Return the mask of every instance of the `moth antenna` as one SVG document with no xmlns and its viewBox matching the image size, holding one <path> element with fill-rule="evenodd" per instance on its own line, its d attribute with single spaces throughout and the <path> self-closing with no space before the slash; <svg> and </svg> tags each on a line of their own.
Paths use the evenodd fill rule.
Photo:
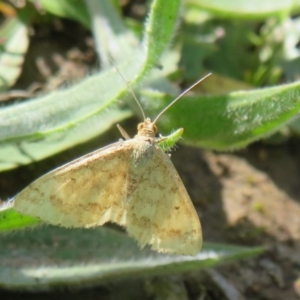
<svg viewBox="0 0 300 300">
<path fill-rule="evenodd" d="M 162 115 L 172 106 L 179 100 L 188 92 L 196 86 L 201 82 L 211 75 L 213 73 L 210 73 L 206 75 L 193 84 L 188 88 L 184 91 L 176 98 L 166 107 L 161 111 L 152 123 L 153 124 L 155 124 Z"/>
<path fill-rule="evenodd" d="M 126 80 L 125 79 L 123 75 L 122 75 L 120 71 L 114 63 L 111 57 L 111 60 L 112 64 L 121 77 L 124 82 L 128 88 L 129 91 L 133 97 L 141 111 L 142 112 L 143 120 L 146 120 L 146 117 L 144 111 L 135 94 L 133 90 Z"/>
</svg>

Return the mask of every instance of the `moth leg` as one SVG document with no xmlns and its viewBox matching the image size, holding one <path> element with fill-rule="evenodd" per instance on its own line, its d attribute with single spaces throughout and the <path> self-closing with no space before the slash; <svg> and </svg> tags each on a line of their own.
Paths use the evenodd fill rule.
<svg viewBox="0 0 300 300">
<path fill-rule="evenodd" d="M 132 139 L 130 137 L 124 129 L 118 124 L 117 123 L 117 128 L 118 128 L 121 134 L 125 139 L 126 140 Z"/>
</svg>

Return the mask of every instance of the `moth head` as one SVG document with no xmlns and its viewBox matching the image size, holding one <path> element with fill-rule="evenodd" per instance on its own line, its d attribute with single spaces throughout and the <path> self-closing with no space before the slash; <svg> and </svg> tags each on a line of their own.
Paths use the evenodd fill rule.
<svg viewBox="0 0 300 300">
<path fill-rule="evenodd" d="M 154 122 L 152 122 L 150 118 L 146 118 L 144 121 L 144 122 L 138 124 L 137 130 L 138 130 L 137 136 L 144 136 L 154 138 L 158 132 L 157 127 Z"/>
</svg>

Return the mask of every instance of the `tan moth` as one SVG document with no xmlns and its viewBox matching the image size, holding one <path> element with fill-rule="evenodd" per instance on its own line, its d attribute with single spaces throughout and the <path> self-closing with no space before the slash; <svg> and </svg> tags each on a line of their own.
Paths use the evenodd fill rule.
<svg viewBox="0 0 300 300">
<path fill-rule="evenodd" d="M 202 235 L 200 222 L 196 211 L 182 182 L 169 157 L 157 144 L 164 138 L 156 137 L 157 131 L 156 123 L 163 113 L 186 93 L 201 81 L 209 75 L 207 75 L 185 91 L 160 113 L 153 122 L 145 115 L 131 88 L 129 89 L 142 111 L 144 121 L 138 125 L 138 133 L 132 140 L 121 126 L 117 126 L 125 140 L 121 140 L 70 162 L 46 174 L 35 181 L 17 195 L 14 200 L 14 208 L 21 213 L 35 216 L 50 224 L 68 227 L 89 227 L 100 226 L 108 222 L 113 222 L 125 227 L 128 233 L 137 240 L 141 248 L 148 244 L 157 252 L 194 255 L 200 251 L 202 243 Z"/>
</svg>

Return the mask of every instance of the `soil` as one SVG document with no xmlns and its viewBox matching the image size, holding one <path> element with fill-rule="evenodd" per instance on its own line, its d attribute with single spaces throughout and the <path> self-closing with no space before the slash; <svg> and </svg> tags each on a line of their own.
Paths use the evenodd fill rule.
<svg viewBox="0 0 300 300">
<path fill-rule="evenodd" d="M 114 283 L 107 287 L 94 287 L 88 290 L 74 292 L 69 291 L 38 294 L 16 293 L 0 291 L 0 299 L 62 299 L 68 297 L 75 299 L 123 299 L 120 295 L 124 289 L 134 291 L 125 299 L 140 299 L 139 295 L 146 291 L 147 299 L 167 299 L 156 295 L 155 288 L 163 286 L 167 290 L 176 291 L 170 299 L 268 299 L 286 300 L 300 299 L 300 139 L 292 138 L 282 144 L 277 146 L 258 143 L 240 151 L 229 153 L 218 153 L 180 145 L 172 155 L 172 159 L 198 211 L 203 229 L 204 241 L 247 246 L 266 246 L 267 251 L 261 256 L 236 263 L 231 263 L 215 269 L 197 273 L 154 279 L 144 282 L 135 279 Z M 70 80 L 77 80 L 87 74 L 90 66 L 95 66 L 95 55 L 89 35 L 83 29 L 74 30 L 75 23 L 68 22 L 51 27 L 39 28 L 33 36 L 23 72 L 15 88 L 26 89 L 33 83 L 39 83 L 43 91 L 51 90 Z M 116 129 L 113 129 L 102 137 L 64 152 L 49 159 L 0 174 L 1 197 L 11 197 L 34 179 L 57 166 L 72 159 L 116 140 Z M 71 32 L 80 32 L 81 39 L 66 33 L 69 26 L 73 26 Z M 136 122 L 130 119 L 124 127 L 134 129 Z"/>
</svg>

